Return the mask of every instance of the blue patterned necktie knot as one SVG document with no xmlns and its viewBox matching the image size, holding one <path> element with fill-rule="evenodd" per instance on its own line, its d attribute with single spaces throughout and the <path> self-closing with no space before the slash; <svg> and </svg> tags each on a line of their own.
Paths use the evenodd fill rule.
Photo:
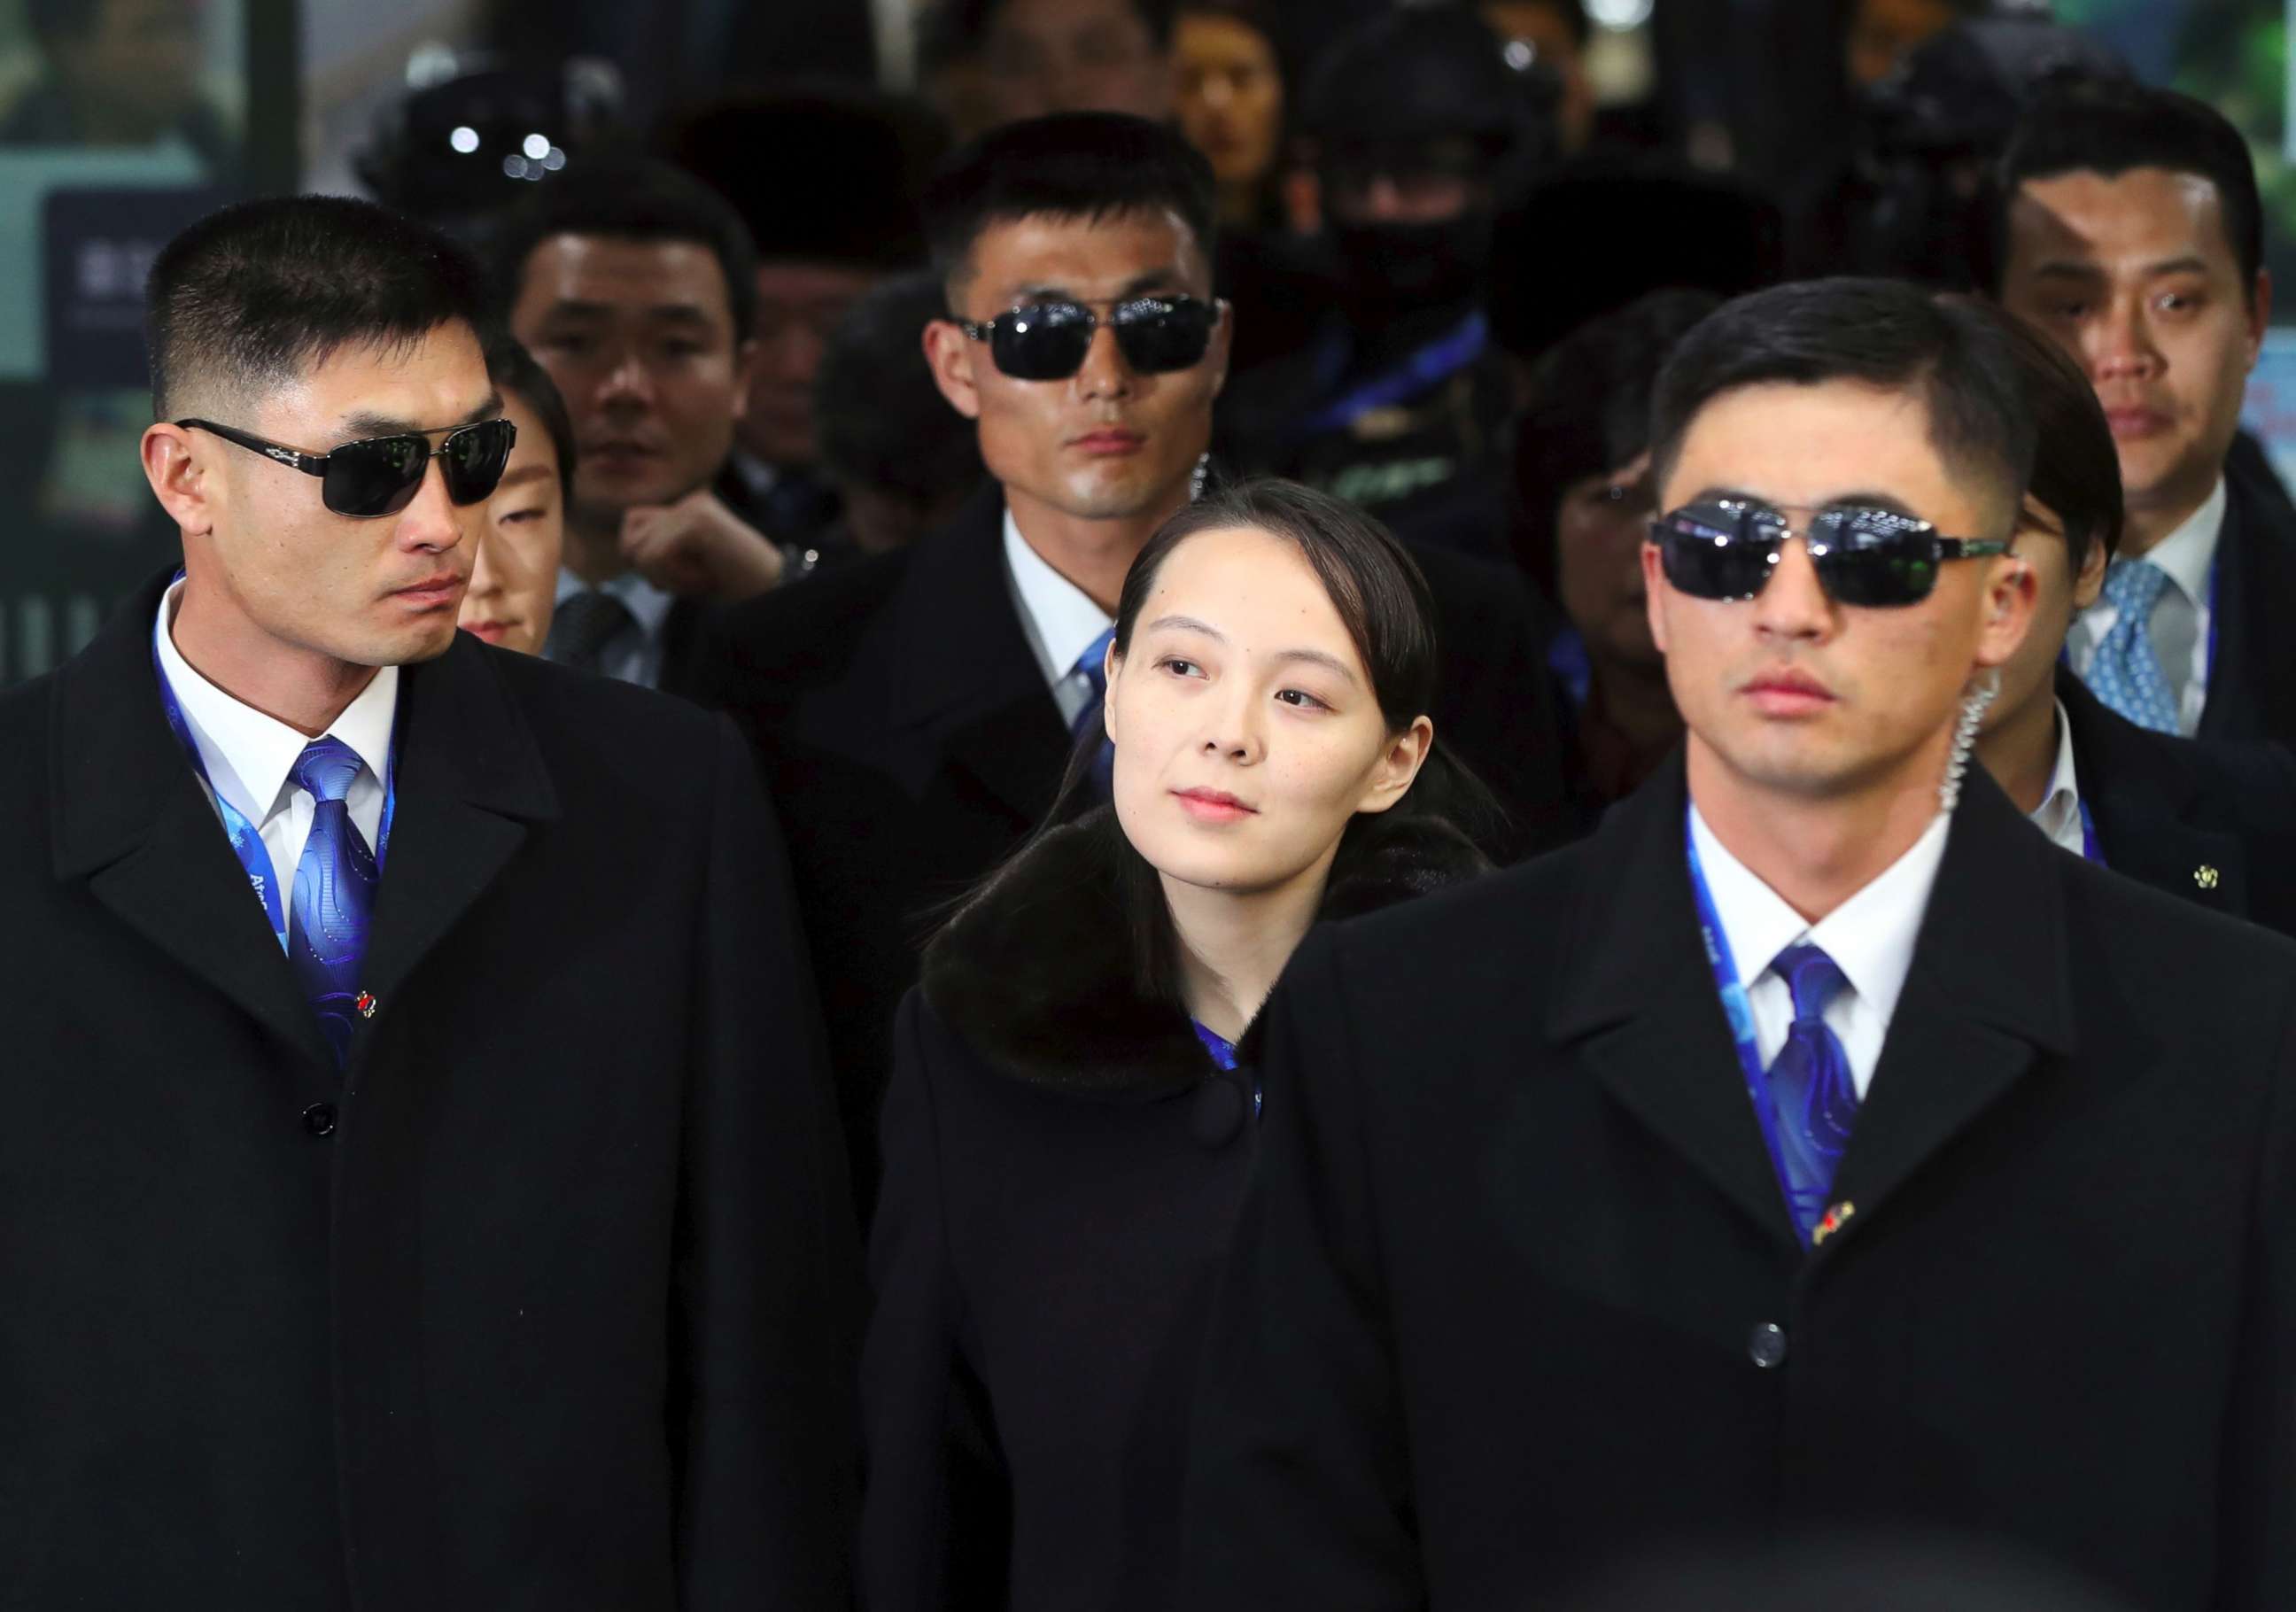
<svg viewBox="0 0 2296 1612">
<path fill-rule="evenodd" d="M 372 851 L 349 814 L 346 797 L 365 766 L 357 754 L 338 739 L 324 737 L 308 743 L 290 770 L 291 780 L 315 798 L 314 816 L 294 877 L 288 960 L 340 1063 L 348 1056 L 363 959 L 380 871 Z"/>
<path fill-rule="evenodd" d="M 2103 587 L 2103 597 L 2116 609 L 2114 623 L 2098 642 L 2088 666 L 2086 680 L 2102 702 L 2128 720 L 2152 731 L 2173 733 L 2180 731 L 2178 702 L 2165 673 L 2151 634 L 2152 618 L 2171 581 L 2165 571 L 2147 561 L 2117 561 L 2109 568 Z"/>
<path fill-rule="evenodd" d="M 1078 658 L 1070 675 L 1085 676 L 1089 684 L 1090 697 L 1071 724 L 1071 744 L 1080 748 L 1087 742 L 1087 736 L 1098 731 L 1103 736 L 1093 762 L 1093 780 L 1101 799 L 1110 797 L 1112 776 L 1113 745 L 1105 736 L 1103 715 L 1106 691 L 1106 657 L 1114 639 L 1113 626 L 1098 634 Z"/>
<path fill-rule="evenodd" d="M 1824 1010 L 1849 982 L 1837 963 L 1818 946 L 1805 942 L 1784 949 L 1770 966 L 1788 987 L 1795 1014 L 1785 1042 L 1766 1074 L 1777 1120 L 1780 1161 L 1792 1212 L 1806 1242 L 1824 1214 L 1836 1167 L 1848 1141 L 1859 1101 L 1845 1050 L 1824 1018 Z"/>
</svg>

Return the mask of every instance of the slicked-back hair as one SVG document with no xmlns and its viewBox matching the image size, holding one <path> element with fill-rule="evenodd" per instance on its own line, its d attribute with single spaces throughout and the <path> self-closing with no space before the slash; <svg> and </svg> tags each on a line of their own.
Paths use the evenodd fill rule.
<svg viewBox="0 0 2296 1612">
<path fill-rule="evenodd" d="M 467 250 L 431 227 L 366 201 L 338 197 L 304 196 L 258 200 L 226 207 L 190 225 L 160 250 L 146 282 L 145 331 L 156 418 L 168 420 L 221 398 L 255 396 L 295 381 L 338 350 L 365 346 L 383 354 L 409 348 L 445 324 L 461 323 L 479 331 L 486 311 L 484 273 Z"/>
<path fill-rule="evenodd" d="M 495 388 L 507 398 L 515 397 L 533 411 L 551 442 L 557 462 L 557 474 L 566 507 L 572 505 L 578 451 L 570 412 L 555 382 L 523 345 L 505 332 L 496 331 L 488 342 L 485 356 L 488 376 Z"/>
<path fill-rule="evenodd" d="M 2112 179 L 2136 168 L 2153 168 L 2206 179 L 2218 192 L 2222 223 L 2241 275 L 2243 297 L 2252 305 L 2263 256 L 2262 212 L 2251 153 L 2243 136 L 2218 110 L 2191 96 L 2133 83 L 2098 83 L 2066 87 L 2040 97 L 2023 113 L 1992 175 L 1988 283 L 1997 295 L 2007 263 L 2010 211 L 2023 184 L 2086 170 Z"/>
<path fill-rule="evenodd" d="M 1940 299 L 1997 323 L 2016 363 L 2036 442 L 2027 495 L 2061 520 L 2072 575 L 2079 577 L 2093 544 L 2101 544 L 2109 561 L 2117 552 L 2126 513 L 2117 446 L 2089 378 L 2058 343 L 2021 318 L 1976 298 L 1954 295 Z"/>
<path fill-rule="evenodd" d="M 682 243 L 702 247 L 714 256 L 723 274 L 736 345 L 754 334 L 758 300 L 758 254 L 750 233 L 734 206 L 709 185 L 666 161 L 625 156 L 593 161 L 539 184 L 533 195 L 507 217 L 494 244 L 497 306 L 505 317 L 519 296 L 529 258 L 543 242 L 560 234 L 643 243 Z M 773 160 L 771 153 L 758 153 L 760 162 Z"/>
<path fill-rule="evenodd" d="M 1746 388 L 1771 384 L 1812 385 L 1841 380 L 1919 393 L 1926 404 L 1929 442 L 1957 476 L 1986 487 L 2005 518 L 2018 509 L 2032 468 L 2035 430 L 2026 410 L 2022 379 L 2008 337 L 1997 322 L 1965 306 L 1942 302 L 1910 282 L 1841 277 L 1791 283 L 1757 292 L 1726 304 L 1685 334 L 1660 373 L 1652 401 L 1652 438 L 1654 482 L 1667 480 L 1694 417 L 1713 399 Z"/>
<path fill-rule="evenodd" d="M 1090 221 L 1169 211 L 1185 224 L 1208 266 L 1217 245 L 1217 192 L 1210 163 L 1169 126 L 1115 112 L 1070 112 L 1006 124 L 984 135 L 953 153 L 929 182 L 923 198 L 925 226 L 935 271 L 951 285 L 967 271 L 975 241 L 992 225 L 1033 217 Z"/>
</svg>

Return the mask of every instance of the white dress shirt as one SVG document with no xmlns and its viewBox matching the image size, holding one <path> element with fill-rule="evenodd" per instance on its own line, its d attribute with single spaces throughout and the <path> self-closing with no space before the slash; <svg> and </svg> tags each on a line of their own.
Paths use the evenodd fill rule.
<svg viewBox="0 0 2296 1612">
<path fill-rule="evenodd" d="M 160 665 L 207 773 L 206 793 L 212 804 L 218 796 L 256 828 L 270 858 L 291 933 L 292 883 L 315 813 L 315 798 L 291 781 L 289 773 L 310 740 L 295 729 L 242 702 L 202 677 L 178 652 L 170 632 L 180 583 L 163 597 L 155 624 L 155 644 Z M 349 817 L 372 849 L 376 847 L 389 779 L 399 668 L 385 666 L 329 727 L 326 733 L 350 748 L 365 765 L 345 796 Z"/>
<path fill-rule="evenodd" d="M 662 632 L 677 597 L 657 587 L 638 573 L 629 570 L 597 586 L 597 590 L 619 600 L 628 610 L 636 624 L 635 631 L 627 629 L 607 642 L 598 668 L 602 675 L 650 688 L 659 688 L 663 661 Z M 591 585 L 571 571 L 562 568 L 554 596 L 560 606 L 570 596 L 590 590 Z"/>
<path fill-rule="evenodd" d="M 2210 496 L 2188 520 L 2141 557 L 2166 573 L 2169 582 L 2155 607 L 2149 625 L 2150 635 L 2170 691 L 2177 703 L 2179 732 L 2188 738 L 2198 730 L 2208 689 L 2211 577 L 2228 498 L 2221 477 Z M 2097 646 L 2117 620 L 2118 610 L 2102 596 L 2076 618 L 2067 636 L 2067 653 L 2075 672 L 2086 678 Z"/>
<path fill-rule="evenodd" d="M 2055 703 L 2055 731 L 2059 739 L 2054 772 L 2040 806 L 2029 816 L 2055 844 L 2078 855 L 2086 855 L 2086 844 L 2080 808 L 2080 795 L 2068 715 L 2061 700 Z"/>
<path fill-rule="evenodd" d="M 1008 574 L 1024 630 L 1065 723 L 1072 727 L 1094 699 L 1090 679 L 1077 669 L 1078 660 L 1095 640 L 1112 626 L 1112 618 L 1086 593 L 1054 569 L 1022 536 L 1008 506 L 1004 517 L 1003 534 Z"/>
<path fill-rule="evenodd" d="M 1865 1098 L 1908 970 L 1921 924 L 1944 852 L 1951 818 L 1942 813 L 1898 861 L 1818 922 L 1812 925 L 1722 845 L 1693 807 L 1691 830 L 1714 908 L 1750 1001 L 1760 1061 L 1767 1069 L 1784 1043 L 1793 1019 L 1791 988 L 1771 964 L 1781 951 L 1805 941 L 1821 947 L 1840 968 L 1847 982 L 1824 1011 L 1824 1020 L 1842 1044 L 1859 1098 Z"/>
</svg>

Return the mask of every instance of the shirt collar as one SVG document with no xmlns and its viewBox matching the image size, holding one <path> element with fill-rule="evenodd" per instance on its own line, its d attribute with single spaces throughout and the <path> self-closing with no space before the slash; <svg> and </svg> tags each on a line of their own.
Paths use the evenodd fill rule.
<svg viewBox="0 0 2296 1612">
<path fill-rule="evenodd" d="M 1005 560 L 1048 681 L 1058 683 L 1075 672 L 1078 662 L 1092 643 L 1112 626 L 1112 619 L 1090 596 L 1052 567 L 1022 536 L 1008 505 L 1004 516 L 1003 531 Z"/>
<path fill-rule="evenodd" d="M 170 629 L 181 583 L 163 594 L 155 625 L 155 644 L 162 670 L 216 792 L 258 828 L 277 810 L 293 765 L 310 741 L 296 729 L 235 699 L 193 669 L 175 645 Z M 388 790 L 399 667 L 383 667 L 325 732 L 353 750 L 382 787 Z"/>
<path fill-rule="evenodd" d="M 2170 580 L 2195 607 L 2207 605 L 2210 577 L 2227 505 L 2226 486 L 2220 476 L 2209 498 L 2183 523 L 2142 557 L 2167 574 Z"/>
<path fill-rule="evenodd" d="M 1914 845 L 1885 871 L 1813 926 L 1722 845 L 1693 806 L 1692 831 L 1710 896 L 1742 984 L 1750 986 L 1767 972 L 1779 952 L 1804 938 L 1823 949 L 1840 968 L 1849 985 L 1888 1023 L 1902 990 L 1923 915 L 1945 849 L 1951 818 L 1940 812 Z"/>
<path fill-rule="evenodd" d="M 628 610 L 647 639 L 657 638 L 677 597 L 657 587 L 636 571 L 627 571 L 598 585 L 595 590 L 618 599 Z M 557 583 L 554 602 L 562 604 L 570 596 L 591 589 L 593 585 L 571 571 L 562 567 Z"/>
<path fill-rule="evenodd" d="M 2059 845 L 2080 844 L 2082 836 L 2079 827 L 2080 801 L 2074 749 L 2068 714 L 2061 700 L 2055 703 L 2055 729 L 2058 738 L 2056 761 L 2041 804 L 2030 815 L 2030 820 Z"/>
</svg>

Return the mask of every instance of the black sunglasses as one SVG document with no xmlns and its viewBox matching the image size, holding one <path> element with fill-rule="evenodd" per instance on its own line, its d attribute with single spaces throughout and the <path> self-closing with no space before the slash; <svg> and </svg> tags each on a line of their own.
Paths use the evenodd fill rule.
<svg viewBox="0 0 2296 1612">
<path fill-rule="evenodd" d="M 1026 380 L 1054 380 L 1072 376 L 1082 367 L 1101 318 L 1091 309 L 1073 300 L 1051 300 L 1015 307 L 987 322 L 952 320 L 971 340 L 988 342 L 995 366 L 1008 376 Z M 1106 319 L 1128 366 L 1142 375 L 1169 372 L 1193 367 L 1205 356 L 1222 306 L 1185 296 L 1130 298 L 1116 304 Z"/>
<path fill-rule="evenodd" d="M 306 454 L 223 425 L 195 418 L 175 421 L 180 428 L 202 430 L 304 473 L 322 478 L 322 502 L 329 511 L 349 518 L 369 519 L 398 514 L 414 500 L 435 451 L 450 500 L 460 506 L 487 499 L 500 481 L 517 432 L 509 419 L 489 420 L 448 430 L 434 450 L 427 434 L 414 433 L 365 439 L 346 444 L 323 454 Z"/>
<path fill-rule="evenodd" d="M 1863 506 L 1836 506 L 1815 511 L 1801 532 L 1821 585 L 1833 600 L 1846 605 L 1890 609 L 1915 604 L 1931 593 L 1943 561 L 2008 552 L 2009 541 L 1939 537 L 1932 524 L 1893 511 Z M 1710 601 L 1751 600 L 1761 592 L 1775 570 L 1783 544 L 1792 533 L 1784 513 L 1768 505 L 1732 499 L 1718 499 L 1687 505 L 1654 520 L 1650 529 L 1669 582 L 1682 593 Z"/>
</svg>

